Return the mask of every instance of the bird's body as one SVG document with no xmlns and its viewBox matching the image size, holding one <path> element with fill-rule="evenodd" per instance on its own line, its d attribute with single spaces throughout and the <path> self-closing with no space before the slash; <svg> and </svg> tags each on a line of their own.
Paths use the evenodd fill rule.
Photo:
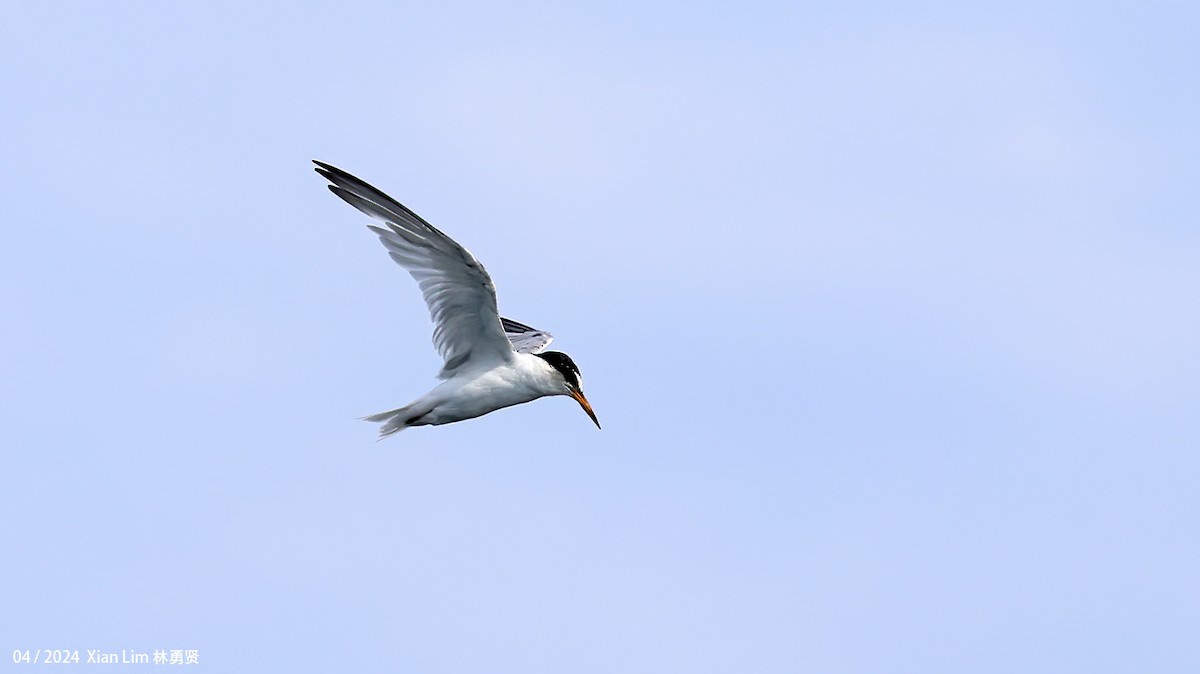
<svg viewBox="0 0 1200 674">
<path fill-rule="evenodd" d="M 385 422 L 384 432 L 394 425 L 398 431 L 403 427 L 426 425 L 440 425 L 474 418 L 502 408 L 529 402 L 541 397 L 563 394 L 557 373 L 550 365 L 536 355 L 514 354 L 515 358 L 507 365 L 458 372 L 426 394 L 403 408 L 367 417 L 368 420 Z"/>
<path fill-rule="evenodd" d="M 418 281 L 435 324 L 434 345 L 446 361 L 439 375 L 443 383 L 406 406 L 365 418 L 383 424 L 380 435 L 385 437 L 410 426 L 439 425 L 477 417 L 499 409 L 554 395 L 568 395 L 576 400 L 599 428 L 598 421 L 583 393 L 578 368 L 566 354 L 543 350 L 553 339 L 550 334 L 499 316 L 496 307 L 495 287 L 483 266 L 464 248 L 387 195 L 359 179 L 326 163 L 316 162 L 319 173 L 331 181 L 330 191 L 385 226 L 370 226 L 388 250 L 391 257 Z"/>
</svg>

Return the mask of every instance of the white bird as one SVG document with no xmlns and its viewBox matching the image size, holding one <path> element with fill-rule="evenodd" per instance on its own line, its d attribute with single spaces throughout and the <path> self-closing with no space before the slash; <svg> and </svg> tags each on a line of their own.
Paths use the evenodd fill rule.
<svg viewBox="0 0 1200 674">
<path fill-rule="evenodd" d="M 364 418 L 382 424 L 379 435 L 384 438 L 411 426 L 440 425 L 468 419 L 547 396 L 566 395 L 577 401 L 599 429 L 599 422 L 583 392 L 580 372 L 571 358 L 562 352 L 544 351 L 554 338 L 548 333 L 499 316 L 494 284 L 481 263 L 467 250 L 407 208 L 364 181 L 333 166 L 314 160 L 316 171 L 331 182 L 330 191 L 382 225 L 367 225 L 376 233 L 394 261 L 409 272 L 418 283 L 434 323 L 433 343 L 445 362 L 439 376 L 444 382 L 408 405 Z"/>
</svg>

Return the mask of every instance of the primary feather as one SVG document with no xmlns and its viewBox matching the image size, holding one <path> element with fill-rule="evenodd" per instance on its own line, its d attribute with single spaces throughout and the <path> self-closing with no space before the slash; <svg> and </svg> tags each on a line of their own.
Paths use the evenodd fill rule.
<svg viewBox="0 0 1200 674">
<path fill-rule="evenodd" d="M 536 329 L 507 318 L 501 317 L 502 326 L 515 352 L 534 354 L 544 351 L 553 340 L 553 336 L 547 332 Z"/>
</svg>

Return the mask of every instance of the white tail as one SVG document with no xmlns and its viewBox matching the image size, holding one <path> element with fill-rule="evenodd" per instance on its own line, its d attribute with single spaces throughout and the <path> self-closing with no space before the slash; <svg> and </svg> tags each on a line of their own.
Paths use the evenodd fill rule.
<svg viewBox="0 0 1200 674">
<path fill-rule="evenodd" d="M 363 420 L 371 422 L 382 423 L 383 425 L 380 429 L 380 440 L 390 436 L 408 427 L 408 422 L 414 418 L 410 413 L 411 405 L 363 417 Z"/>
</svg>

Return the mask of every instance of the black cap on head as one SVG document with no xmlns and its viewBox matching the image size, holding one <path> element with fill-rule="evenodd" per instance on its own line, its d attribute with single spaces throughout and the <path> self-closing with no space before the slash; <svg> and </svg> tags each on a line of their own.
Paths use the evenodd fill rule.
<svg viewBox="0 0 1200 674">
<path fill-rule="evenodd" d="M 577 389 L 581 389 L 581 379 L 579 369 L 568 355 L 564 353 L 555 351 L 546 351 L 545 352 L 534 354 L 546 361 L 562 375 L 568 384 Z"/>
</svg>

